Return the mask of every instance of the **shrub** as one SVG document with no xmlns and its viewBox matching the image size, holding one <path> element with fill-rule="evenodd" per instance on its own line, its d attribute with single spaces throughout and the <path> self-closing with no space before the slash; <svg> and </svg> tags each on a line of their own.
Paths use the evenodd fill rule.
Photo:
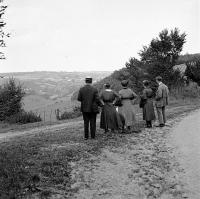
<svg viewBox="0 0 200 199">
<path fill-rule="evenodd" d="M 191 80 L 195 82 L 200 86 L 200 58 L 195 58 L 192 62 L 188 62 L 186 63 L 187 67 L 185 73 L 186 76 Z"/>
<path fill-rule="evenodd" d="M 67 119 L 71 119 L 79 117 L 82 115 L 81 110 L 82 109 L 78 106 L 75 106 L 73 109 L 73 111 L 68 111 L 70 112 L 65 111 L 64 114 L 63 112 L 59 118 L 61 120 Z"/>
<path fill-rule="evenodd" d="M 176 87 L 172 89 L 171 88 L 170 94 L 172 97 L 179 98 L 184 98 L 182 99 L 189 98 L 199 98 L 200 96 L 200 88 L 197 83 L 193 82 L 189 82 L 191 83 L 187 86 L 183 87 Z"/>
<path fill-rule="evenodd" d="M 19 84 L 17 85 L 15 80 L 12 78 L 10 78 L 7 83 L 4 84 L 0 89 L 0 121 L 2 121 L 9 117 L 18 113 L 22 110 L 22 98 L 24 97 L 25 93 L 23 90 L 21 85 Z"/>
<path fill-rule="evenodd" d="M 39 122 L 43 120 L 41 119 L 40 115 L 37 115 L 31 111 L 29 112 L 22 111 L 20 112 L 15 114 L 11 116 L 6 118 L 6 121 L 10 123 L 19 123 L 23 124 L 30 123 Z"/>
</svg>

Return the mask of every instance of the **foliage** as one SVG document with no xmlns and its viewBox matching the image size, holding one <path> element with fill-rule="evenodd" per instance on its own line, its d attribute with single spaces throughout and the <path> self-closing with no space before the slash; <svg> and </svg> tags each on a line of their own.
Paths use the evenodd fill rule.
<svg viewBox="0 0 200 199">
<path fill-rule="evenodd" d="M 154 39 L 150 42 L 149 46 L 145 46 L 144 45 L 143 50 L 141 50 L 139 54 L 141 58 L 141 61 L 146 64 L 147 63 L 161 62 L 162 63 L 170 63 L 171 66 L 173 66 L 178 58 L 183 47 L 183 45 L 186 41 L 185 37 L 187 37 L 185 33 L 180 34 L 180 32 L 176 27 L 175 29 L 170 31 L 170 32 L 166 29 L 165 29 L 159 33 L 159 37 L 158 37 Z"/>
<path fill-rule="evenodd" d="M 30 111 L 31 112 L 27 112 L 22 109 L 22 100 L 25 94 L 21 84 L 17 84 L 15 79 L 11 78 L 0 88 L 0 120 L 2 121 L 6 121 L 10 123 L 21 123 L 21 124 L 37 122 L 41 121 L 41 117 Z"/>
<path fill-rule="evenodd" d="M 70 112 L 66 111 L 63 113 L 61 115 L 58 119 L 60 120 L 71 119 L 79 117 L 82 115 L 80 107 L 76 106 L 73 108 L 73 111 L 68 111 Z"/>
<path fill-rule="evenodd" d="M 200 87 L 196 84 L 198 83 L 192 82 L 190 82 L 189 85 L 185 86 L 180 86 L 172 88 L 171 89 L 170 93 L 171 97 L 175 97 L 177 99 L 190 99 L 191 101 L 192 97 L 194 99 L 199 99 L 200 95 Z"/>
<path fill-rule="evenodd" d="M 2 17 L 4 14 L 7 7 L 8 6 L 3 5 L 3 0 L 1 0 L 0 3 L 0 47 L 4 47 L 6 46 L 5 43 L 5 37 L 9 37 L 10 36 L 7 32 L 7 35 L 4 31 L 4 28 L 6 24 L 3 20 Z M 3 52 L 0 52 L 0 59 L 5 59 L 5 57 Z"/>
<path fill-rule="evenodd" d="M 183 46 L 183 45 L 186 41 L 185 36 L 186 38 L 186 34 L 184 33 L 181 34 L 177 28 L 174 28 L 176 29 L 170 31 L 170 32 L 166 29 L 160 32 L 158 37 L 154 39 L 150 42 L 149 46 L 144 46 L 142 52 L 141 50 L 139 54 L 141 58 L 141 62 L 143 63 L 143 67 L 149 75 L 151 79 L 155 79 L 156 76 L 161 76 L 163 77 L 163 81 L 169 85 L 170 89 L 172 85 L 177 85 L 182 81 L 180 73 L 178 71 L 174 71 L 173 68 L 182 50 Z"/>
<path fill-rule="evenodd" d="M 176 86 L 183 85 L 183 81 L 182 77 L 180 73 L 180 71 L 176 70 L 174 71 L 172 67 L 171 67 L 166 63 L 162 63 L 156 62 L 158 63 L 153 63 L 148 65 L 148 69 L 147 69 L 149 77 L 149 78 L 152 82 L 155 81 L 155 77 L 157 76 L 161 76 L 163 79 L 163 80 L 168 86 L 170 88 L 174 86 Z"/>
<path fill-rule="evenodd" d="M 0 120 L 2 121 L 11 116 L 20 113 L 22 110 L 22 103 L 21 101 L 25 94 L 25 93 L 23 90 L 21 85 L 19 84 L 17 85 L 16 81 L 12 78 L 10 78 L 7 83 L 4 84 L 2 88 L 0 88 Z"/>
<path fill-rule="evenodd" d="M 22 111 L 11 116 L 7 118 L 6 117 L 6 121 L 7 121 L 12 124 L 13 123 L 18 123 L 22 124 L 31 123 L 43 121 L 42 120 L 40 116 L 41 115 L 36 115 L 35 113 L 31 111 L 27 112 L 23 110 Z"/>
<path fill-rule="evenodd" d="M 187 67 L 185 73 L 186 76 L 191 80 L 195 82 L 199 85 L 200 85 L 200 58 L 194 58 L 192 62 L 188 62 L 186 63 Z"/>
<path fill-rule="evenodd" d="M 142 62 L 138 60 L 135 58 L 130 58 L 128 63 L 127 61 L 125 65 L 130 74 L 128 78 L 125 78 L 129 80 L 129 86 L 135 90 L 136 92 L 140 92 L 143 88 L 142 82 L 144 79 L 148 79 L 147 74 L 145 74 L 145 72 L 142 67 Z"/>
</svg>

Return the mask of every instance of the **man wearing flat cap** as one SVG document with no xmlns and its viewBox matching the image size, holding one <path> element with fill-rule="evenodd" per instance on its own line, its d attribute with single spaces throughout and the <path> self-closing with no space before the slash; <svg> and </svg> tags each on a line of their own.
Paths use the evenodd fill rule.
<svg viewBox="0 0 200 199">
<path fill-rule="evenodd" d="M 84 138 L 87 139 L 89 138 L 89 128 L 90 130 L 91 138 L 93 139 L 95 138 L 96 128 L 96 119 L 97 113 L 99 113 L 98 105 L 100 105 L 99 95 L 98 94 L 98 90 L 92 86 L 92 78 L 90 77 L 86 77 L 85 80 L 85 86 L 84 86 L 79 90 L 78 99 L 81 103 L 81 110 L 83 115 L 84 125 Z"/>
</svg>

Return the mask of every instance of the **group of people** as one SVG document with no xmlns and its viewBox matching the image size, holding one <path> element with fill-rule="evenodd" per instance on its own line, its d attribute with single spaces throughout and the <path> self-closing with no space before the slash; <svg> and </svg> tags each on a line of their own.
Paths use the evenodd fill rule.
<svg viewBox="0 0 200 199">
<path fill-rule="evenodd" d="M 86 85 L 79 89 L 78 99 L 81 103 L 81 110 L 83 115 L 84 125 L 84 138 L 88 140 L 90 131 L 91 137 L 94 140 L 96 129 L 96 118 L 99 111 L 99 107 L 101 107 L 100 128 L 104 129 L 105 133 L 109 132 L 122 131 L 137 132 L 136 123 L 136 118 L 134 105 L 135 101 L 138 97 L 137 95 L 132 89 L 128 87 L 128 80 L 124 80 L 121 82 L 122 88 L 118 93 L 111 89 L 111 85 L 108 83 L 105 84 L 103 89 L 99 95 L 97 88 L 92 86 L 92 78 L 86 78 L 85 81 Z M 154 110 L 154 99 L 157 112 L 159 124 L 158 126 L 161 127 L 165 126 L 166 121 L 165 108 L 168 104 L 168 100 L 169 92 L 168 88 L 162 81 L 162 77 L 159 76 L 155 78 L 158 86 L 155 97 L 153 91 L 150 87 L 150 83 L 147 79 L 143 81 L 143 86 L 144 88 L 142 93 L 139 97 L 140 97 L 140 107 L 143 111 L 143 118 L 146 122 L 146 127 L 151 129 L 152 123 L 156 118 Z"/>
</svg>

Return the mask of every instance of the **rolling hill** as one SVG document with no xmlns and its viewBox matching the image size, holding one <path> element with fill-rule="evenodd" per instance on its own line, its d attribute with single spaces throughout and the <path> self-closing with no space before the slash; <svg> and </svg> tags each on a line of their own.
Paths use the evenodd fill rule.
<svg viewBox="0 0 200 199">
<path fill-rule="evenodd" d="M 39 72 L 30 72 L 8 73 L 1 73 L 0 75 L 5 78 L 0 78 L 0 85 L 7 81 L 11 77 L 21 84 L 26 93 L 26 94 L 23 100 L 23 105 L 25 110 L 30 111 L 30 110 L 39 114 L 42 116 L 43 120 L 52 120 L 52 118 L 55 118 L 55 110 L 58 109 L 61 111 L 70 110 L 78 103 L 76 101 L 72 101 L 71 98 L 74 92 L 78 90 L 84 83 L 84 79 L 88 76 L 93 77 L 94 82 L 100 81 L 102 79 L 111 74 L 111 72 L 54 72 L 43 71 Z"/>
</svg>

